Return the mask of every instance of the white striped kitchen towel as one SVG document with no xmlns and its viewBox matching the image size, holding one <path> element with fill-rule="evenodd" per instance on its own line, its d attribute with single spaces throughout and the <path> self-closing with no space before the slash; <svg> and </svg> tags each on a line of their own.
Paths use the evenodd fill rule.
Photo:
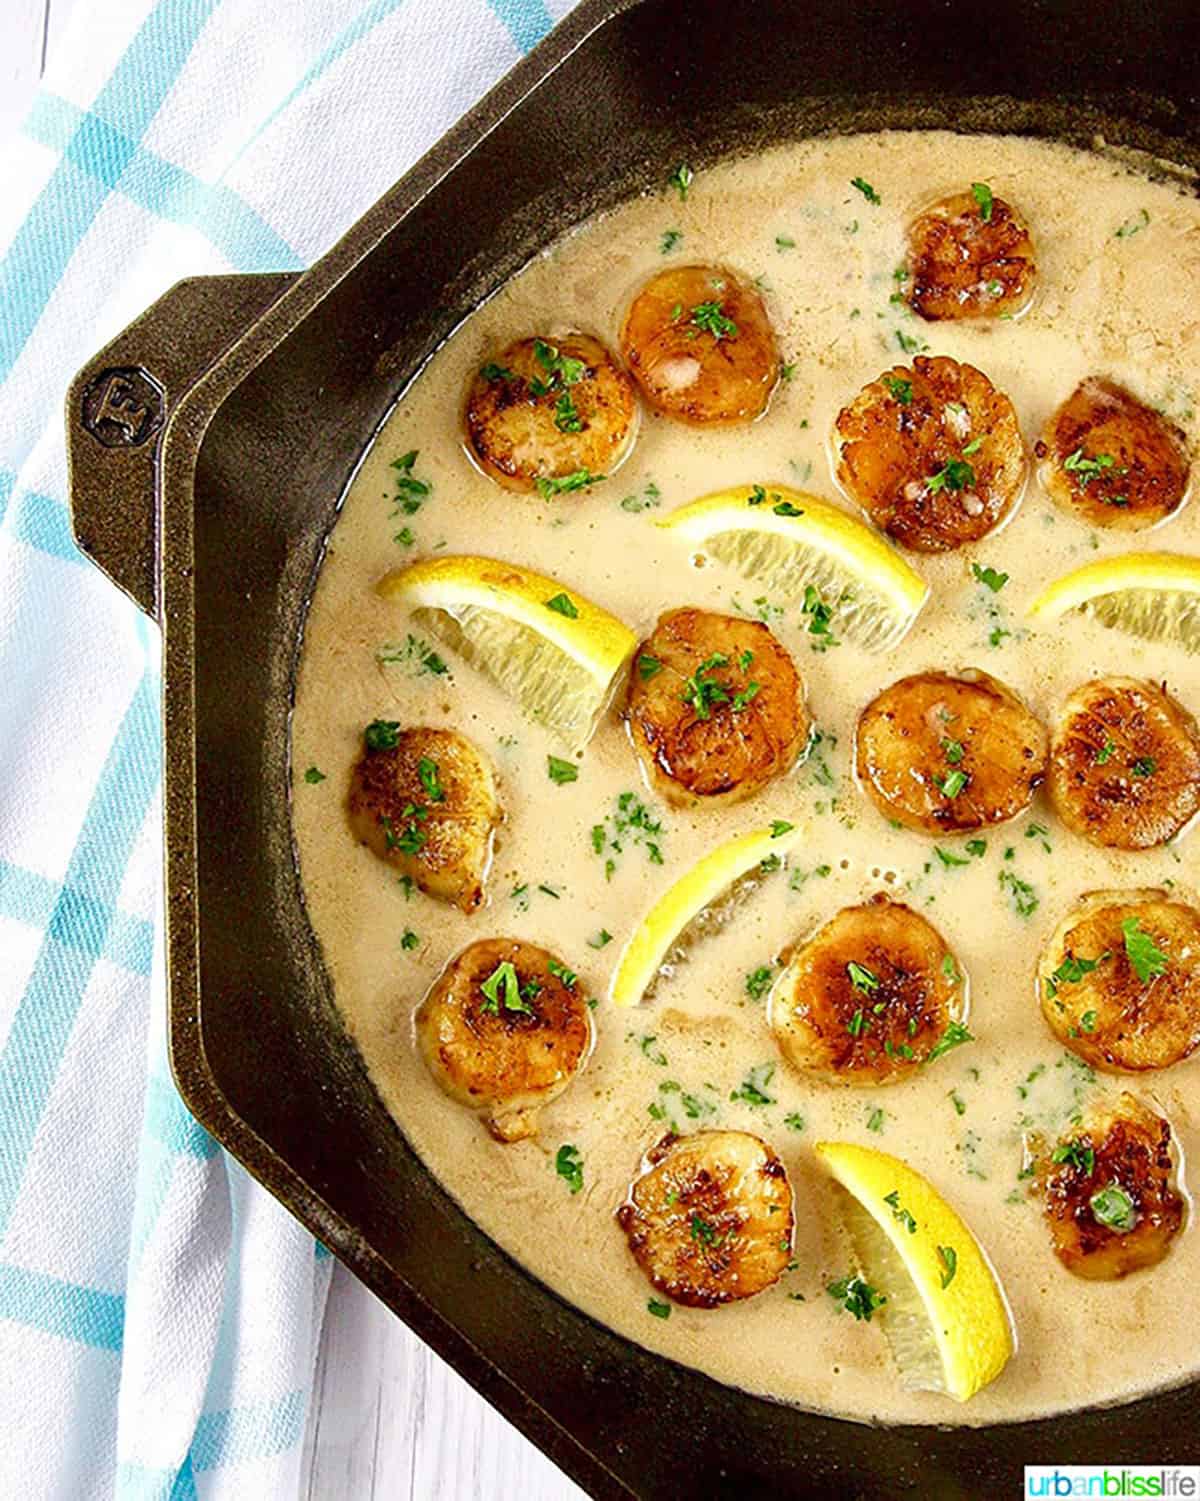
<svg viewBox="0 0 1200 1501">
<path fill-rule="evenodd" d="M 164 1063 L 160 909 L 159 658 L 156 632 L 73 548 L 67 514 L 61 401 L 75 368 L 182 275 L 303 267 L 320 253 L 574 3 L 570 0 L 154 0 L 82 0 L 27 121 L 0 158 L 0 1040 L 0 1496 L 27 1501 L 271 1500 L 295 1495 L 330 1259 L 187 1115 Z"/>
</svg>

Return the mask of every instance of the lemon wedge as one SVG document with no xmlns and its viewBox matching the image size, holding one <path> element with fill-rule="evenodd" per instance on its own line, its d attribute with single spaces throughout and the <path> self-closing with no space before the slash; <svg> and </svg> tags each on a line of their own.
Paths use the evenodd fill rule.
<svg viewBox="0 0 1200 1501">
<path fill-rule="evenodd" d="M 1080 610 L 1108 626 L 1145 639 L 1178 643 L 1190 652 L 1200 652 L 1200 559 L 1167 553 L 1126 554 L 1094 562 L 1057 579 L 1036 598 L 1028 610 L 1029 619 L 1049 623 L 1071 610 Z"/>
<path fill-rule="evenodd" d="M 824 499 L 783 486 L 752 485 L 719 491 L 685 505 L 655 523 L 680 537 L 699 552 L 731 566 L 768 592 L 774 602 L 787 604 L 804 601 L 810 587 L 833 612 L 834 628 L 843 638 L 867 650 L 881 651 L 897 644 L 908 631 L 928 598 L 929 587 L 910 565 L 877 531 Z"/>
<path fill-rule="evenodd" d="M 941 1392 L 964 1402 L 999 1375 L 1015 1349 L 1011 1317 L 1004 1294 L 983 1250 L 960 1217 L 923 1176 L 897 1158 L 871 1147 L 841 1142 L 821 1142 L 814 1150 L 849 1195 L 847 1219 L 864 1276 L 887 1299 L 876 1313 L 907 1388 Z"/>
<path fill-rule="evenodd" d="M 529 717 L 547 726 L 574 749 L 586 744 L 609 700 L 615 680 L 637 645 L 637 637 L 620 621 L 565 583 L 515 565 L 476 556 L 446 556 L 424 561 L 386 575 L 376 587 L 380 596 L 408 607 L 415 621 L 514 698 Z"/>
<path fill-rule="evenodd" d="M 699 930 L 718 929 L 727 917 L 721 898 L 735 900 L 741 883 L 773 856 L 782 856 L 800 836 L 800 828 L 779 819 L 769 827 L 729 840 L 700 859 L 660 897 L 627 943 L 613 977 L 609 996 L 616 1007 L 637 1006 L 665 964 L 685 954 L 687 930 L 694 927 Z"/>
</svg>

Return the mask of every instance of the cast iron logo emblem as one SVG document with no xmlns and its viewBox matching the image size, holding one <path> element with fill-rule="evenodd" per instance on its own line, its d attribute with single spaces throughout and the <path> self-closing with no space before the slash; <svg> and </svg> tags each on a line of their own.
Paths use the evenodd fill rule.
<svg viewBox="0 0 1200 1501">
<path fill-rule="evenodd" d="M 164 395 L 160 387 L 143 369 L 107 369 L 87 387 L 83 399 L 83 424 L 102 445 L 109 447 L 134 447 L 142 445 L 160 429 L 163 420 Z"/>
</svg>

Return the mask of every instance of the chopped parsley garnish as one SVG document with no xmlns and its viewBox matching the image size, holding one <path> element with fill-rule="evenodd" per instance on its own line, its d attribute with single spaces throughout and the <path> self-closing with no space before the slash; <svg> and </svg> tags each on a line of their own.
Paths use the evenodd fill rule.
<svg viewBox="0 0 1200 1501">
<path fill-rule="evenodd" d="M 863 1009 L 859 1008 L 855 1012 L 847 1024 L 846 1029 L 850 1035 L 857 1038 L 870 1032 L 870 1018 Z"/>
<path fill-rule="evenodd" d="M 794 248 L 796 243 L 793 237 L 781 234 L 775 237 L 775 243 L 777 247 L 781 251 Z"/>
<path fill-rule="evenodd" d="M 621 509 L 632 514 L 636 514 L 649 509 L 658 507 L 661 499 L 661 490 L 652 480 L 646 484 L 640 496 L 635 493 L 624 497 L 619 503 Z"/>
<path fill-rule="evenodd" d="M 887 1302 L 887 1297 L 857 1275 L 851 1275 L 829 1283 L 826 1290 L 840 1308 L 853 1314 L 856 1320 L 869 1322 L 875 1312 Z"/>
<path fill-rule="evenodd" d="M 790 502 L 785 501 L 781 501 L 773 507 L 773 513 L 783 517 L 798 517 L 804 514 L 803 510 Z"/>
<path fill-rule="evenodd" d="M 926 1062 L 934 1062 L 956 1047 L 975 1040 L 973 1035 L 962 1022 L 950 1021 L 942 1036 L 927 1055 Z"/>
<path fill-rule="evenodd" d="M 952 765 L 958 765 L 963 760 L 964 750 L 963 742 L 944 736 L 941 741 L 941 748 L 946 760 Z"/>
<path fill-rule="evenodd" d="M 579 617 L 579 609 L 571 598 L 565 592 L 561 592 L 543 602 L 545 607 L 568 618 L 574 619 Z"/>
<path fill-rule="evenodd" d="M 1051 1160 L 1055 1164 L 1068 1164 L 1089 1176 L 1093 1173 L 1095 1165 L 1095 1150 L 1083 1137 L 1058 1145 L 1053 1151 Z"/>
<path fill-rule="evenodd" d="M 814 651 L 822 652 L 841 643 L 832 633 L 831 624 L 833 616 L 833 609 L 824 602 L 820 593 L 815 586 L 808 584 L 805 588 L 805 595 L 801 613 L 810 617 L 808 633 L 817 639 L 810 643 Z"/>
<path fill-rule="evenodd" d="M 884 378 L 884 384 L 892 396 L 902 405 L 907 405 L 911 403 L 913 398 L 913 388 L 911 380 L 889 376 Z"/>
<path fill-rule="evenodd" d="M 1114 468 L 1115 460 L 1111 454 L 1100 454 L 1093 457 L 1085 457 L 1081 447 L 1062 461 L 1064 470 L 1075 475 L 1080 488 L 1085 489 L 1093 479 Z"/>
<path fill-rule="evenodd" d="M 1125 221 L 1114 233 L 1115 238 L 1128 238 L 1142 231 L 1150 223 L 1150 215 L 1143 207 L 1137 215 Z"/>
<path fill-rule="evenodd" d="M 737 713 L 743 712 L 761 689 L 761 685 L 756 681 L 751 681 L 746 687 L 734 696 L 731 706 L 732 712 Z"/>
<path fill-rule="evenodd" d="M 576 358 L 562 355 L 557 348 L 539 339 L 534 340 L 534 355 L 547 373 L 548 379 L 545 383 L 536 379 L 530 383 L 530 391 L 537 397 L 566 386 L 573 385 L 583 378 L 587 369 L 585 361 Z"/>
<path fill-rule="evenodd" d="M 693 1213 L 690 1218 L 690 1232 L 693 1239 L 705 1246 L 717 1247 L 725 1240 L 727 1232 L 719 1232 L 713 1224 L 698 1214 Z"/>
<path fill-rule="evenodd" d="M 399 745 L 400 722 L 377 719 L 366 726 L 364 733 L 364 741 L 367 748 L 373 751 L 394 749 Z"/>
<path fill-rule="evenodd" d="M 857 176 L 851 180 L 851 186 L 858 190 L 870 204 L 879 205 L 882 201 L 880 196 L 871 184 L 860 176 Z"/>
<path fill-rule="evenodd" d="M 554 959 L 550 959 L 547 964 L 547 968 L 550 974 L 560 979 L 566 988 L 573 989 L 577 982 L 578 977 L 576 972 Z"/>
<path fill-rule="evenodd" d="M 784 820 L 779 819 L 775 819 L 771 821 L 770 830 L 772 839 L 778 838 L 793 829 L 794 825 Z"/>
<path fill-rule="evenodd" d="M 591 827 L 591 842 L 594 854 L 605 857 L 605 880 L 611 880 L 617 868 L 617 857 L 623 853 L 627 843 L 642 844 L 651 863 L 663 865 L 663 856 L 658 840 L 663 830 L 662 822 L 652 816 L 651 809 L 630 790 L 620 794 L 616 801 L 616 810 Z"/>
<path fill-rule="evenodd" d="M 482 1009 L 498 1015 L 502 1003 L 505 1010 L 533 1015 L 532 1009 L 524 998 L 520 981 L 515 967 L 511 961 L 502 961 L 488 978 L 481 982 L 480 988 L 485 998 Z"/>
<path fill-rule="evenodd" d="M 938 1257 L 942 1264 L 941 1277 L 941 1287 L 944 1291 L 954 1279 L 957 1268 L 957 1254 L 954 1247 L 937 1245 L 936 1249 Z"/>
<path fill-rule="evenodd" d="M 966 867 L 970 863 L 968 859 L 958 855 L 939 846 L 934 846 L 934 853 L 944 868 Z"/>
<path fill-rule="evenodd" d="M 738 333 L 738 324 L 724 314 L 721 303 L 713 301 L 696 304 L 691 310 L 690 323 L 697 329 L 710 334 L 719 342 L 723 338 L 735 338 Z"/>
<path fill-rule="evenodd" d="M 660 243 L 660 253 L 664 255 L 671 253 L 677 248 L 683 238 L 682 232 L 676 229 L 669 229 L 663 232 Z"/>
<path fill-rule="evenodd" d="M 671 1305 L 667 1302 L 651 1297 L 647 1301 L 647 1311 L 654 1317 L 665 1320 L 669 1318 L 671 1313 Z"/>
<path fill-rule="evenodd" d="M 805 1118 L 797 1112 L 789 1112 L 784 1118 L 783 1123 L 787 1128 L 797 1132 L 803 1131 L 806 1125 Z"/>
<path fill-rule="evenodd" d="M 480 374 L 483 379 L 491 383 L 513 381 L 517 379 L 515 372 L 494 362 L 488 362 L 481 367 Z"/>
<path fill-rule="evenodd" d="M 1163 974 L 1169 966 L 1169 956 L 1157 946 L 1152 936 L 1141 929 L 1139 918 L 1133 916 L 1121 922 L 1127 956 L 1140 981 L 1145 983 Z"/>
<path fill-rule="evenodd" d="M 1011 870 L 1003 870 L 997 874 L 1000 887 L 1008 892 L 1015 912 L 1019 917 L 1028 918 L 1039 906 L 1039 899 L 1031 883 L 1018 878 Z"/>
<path fill-rule="evenodd" d="M 387 643 L 376 653 L 376 660 L 381 666 L 402 665 L 410 669 L 415 677 L 427 674 L 438 676 L 449 676 L 449 667 L 441 657 L 428 643 L 409 633 L 403 645 Z"/>
<path fill-rule="evenodd" d="M 852 985 L 855 990 L 865 994 L 872 994 L 879 988 L 881 981 L 871 970 L 855 961 L 851 961 L 846 966 L 848 975 Z"/>
<path fill-rule="evenodd" d="M 563 391 L 556 400 L 554 425 L 562 432 L 579 433 L 583 428 L 583 423 L 570 391 Z"/>
<path fill-rule="evenodd" d="M 668 178 L 668 186 L 676 189 L 679 193 L 682 201 L 687 199 L 689 189 L 694 179 L 694 171 L 686 164 L 682 162 Z"/>
<path fill-rule="evenodd" d="M 1099 765 L 1104 765 L 1110 760 L 1116 750 L 1115 743 L 1110 739 L 1106 739 L 1104 746 L 1097 752 L 1094 758 L 1094 764 Z"/>
<path fill-rule="evenodd" d="M 755 1001 L 761 1001 L 769 990 L 772 983 L 774 972 L 772 966 L 761 966 L 746 974 L 745 981 L 745 989 L 748 996 Z"/>
<path fill-rule="evenodd" d="M 560 758 L 550 754 L 547 758 L 547 771 L 550 781 L 560 785 L 578 781 L 579 769 L 575 763 Z"/>
<path fill-rule="evenodd" d="M 693 675 L 686 680 L 681 700 L 691 705 L 698 719 L 707 720 L 711 718 L 711 709 L 715 705 L 729 701 L 730 696 L 725 686 L 713 674 L 715 669 L 727 666 L 730 660 L 724 653 L 715 652 L 700 664 Z"/>
<path fill-rule="evenodd" d="M 1009 574 L 999 572 L 989 566 L 982 567 L 976 563 L 972 563 L 972 573 L 975 579 L 994 593 L 1000 592 L 1009 580 Z"/>
<path fill-rule="evenodd" d="M 412 497 L 418 498 L 415 505 L 403 507 L 407 514 L 411 514 L 420 507 L 420 499 L 426 497 L 431 491 L 431 485 L 414 477 L 412 471 L 419 454 L 419 450 L 412 450 L 393 462 L 391 466 L 397 473 L 394 482 L 398 490 Z"/>
<path fill-rule="evenodd" d="M 1135 1227 L 1137 1217 L 1132 1199 L 1117 1183 L 1110 1183 L 1090 1197 L 1089 1203 L 1096 1220 L 1107 1228 L 1120 1232 L 1127 1232 Z"/>
<path fill-rule="evenodd" d="M 955 769 L 942 777 L 934 776 L 933 780 L 947 799 L 954 799 L 963 791 L 970 781 L 969 775 L 960 769 Z"/>
<path fill-rule="evenodd" d="M 1140 778 L 1149 778 L 1154 774 L 1157 768 L 1156 760 L 1152 757 L 1147 756 L 1138 758 L 1131 763 L 1130 769 L 1133 775 Z"/>
<path fill-rule="evenodd" d="M 1088 959 L 1069 954 L 1045 981 L 1047 997 L 1054 998 L 1062 985 L 1079 983 L 1085 976 L 1095 970 L 1099 964 L 1110 958 L 1110 954 L 1106 952 L 1093 959 Z"/>
<path fill-rule="evenodd" d="M 644 682 L 654 677 L 663 669 L 662 661 L 646 653 L 641 653 L 638 659 L 638 670 L 640 679 Z"/>
<path fill-rule="evenodd" d="M 750 1069 L 739 1088 L 731 1093 L 729 1097 L 731 1101 L 744 1101 L 753 1106 L 764 1106 L 774 1103 L 774 1097 L 766 1092 L 775 1071 L 775 1063 L 765 1063 Z"/>
<path fill-rule="evenodd" d="M 939 471 L 926 479 L 926 486 L 931 493 L 936 493 L 944 489 L 959 492 L 974 484 L 976 479 L 975 472 L 971 464 L 964 459 L 952 459 Z"/>
<path fill-rule="evenodd" d="M 565 1180 L 572 1194 L 580 1192 L 583 1187 L 583 1160 L 577 1146 L 565 1144 L 558 1148 L 555 1159 L 556 1174 Z"/>
<path fill-rule="evenodd" d="M 326 779 L 326 775 L 314 765 L 308 767 L 304 774 L 304 780 L 307 784 L 314 785 L 318 784 Z"/>
<path fill-rule="evenodd" d="M 589 946 L 595 949 L 600 949 L 606 946 L 612 939 L 613 935 L 602 927 L 597 934 L 587 940 Z"/>
<path fill-rule="evenodd" d="M 1080 1019 L 1080 1030 L 1085 1034 L 1090 1035 L 1095 1032 L 1098 1018 L 1098 1013 L 1094 1010 L 1090 1010 L 1083 1013 Z"/>
<path fill-rule="evenodd" d="M 992 190 L 988 184 L 977 182 L 971 185 L 972 194 L 979 208 L 981 218 L 985 223 L 990 222 L 993 213 L 994 201 Z"/>
<path fill-rule="evenodd" d="M 588 487 L 603 480 L 605 476 L 601 474 L 592 474 L 585 466 L 565 476 L 559 477 L 537 477 L 535 482 L 539 495 L 544 499 L 548 500 L 562 494 L 574 492 Z"/>
<path fill-rule="evenodd" d="M 421 757 L 418 763 L 418 774 L 422 786 L 432 802 L 441 802 L 445 800 L 445 792 L 440 783 L 439 772 L 437 762 L 427 757 Z"/>
<path fill-rule="evenodd" d="M 911 1233 L 915 1233 L 917 1229 L 917 1223 L 911 1212 L 902 1206 L 898 1190 L 894 1190 L 884 1196 L 884 1202 L 888 1204 L 892 1211 L 893 1218 L 904 1226 Z"/>
<path fill-rule="evenodd" d="M 941 962 L 941 969 L 944 977 L 952 984 L 957 984 L 961 977 L 957 968 L 954 957 L 951 953 L 947 952 Z M 915 1026 L 910 1023 L 910 1032 L 915 1032 Z"/>
<path fill-rule="evenodd" d="M 411 929 L 406 929 L 400 941 L 401 948 L 406 951 L 410 951 L 418 947 L 420 942 L 419 935 Z"/>
</svg>

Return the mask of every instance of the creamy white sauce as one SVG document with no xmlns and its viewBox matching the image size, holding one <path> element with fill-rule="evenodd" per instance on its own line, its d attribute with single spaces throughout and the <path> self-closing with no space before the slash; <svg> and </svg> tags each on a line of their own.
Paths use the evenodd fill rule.
<svg viewBox="0 0 1200 1501">
<path fill-rule="evenodd" d="M 757 590 L 718 564 L 701 568 L 652 522 L 669 509 L 728 483 L 781 482 L 836 498 L 827 439 L 839 407 L 902 354 L 897 334 L 978 366 L 1014 401 L 1030 448 L 1048 415 L 1086 374 L 1107 374 L 1167 411 L 1195 437 L 1192 376 L 1200 361 L 1200 206 L 1104 157 L 1019 139 L 893 133 L 802 144 L 698 175 L 685 204 L 673 193 L 634 202 L 556 245 L 467 320 L 401 401 L 358 474 L 334 532 L 309 619 L 294 717 L 295 825 L 309 907 L 342 1012 L 386 1104 L 428 1167 L 495 1241 L 568 1300 L 635 1341 L 752 1391 L 858 1419 L 981 1424 L 1124 1398 L 1194 1373 L 1200 1308 L 1200 1248 L 1189 1226 L 1160 1266 L 1115 1284 L 1077 1281 L 1054 1258 L 1040 1210 L 1019 1181 L 1024 1128 L 1060 1129 L 1076 1103 L 1119 1091 L 1129 1080 L 1087 1077 L 1047 1032 L 1033 990 L 1038 948 L 1085 890 L 1190 882 L 1196 843 L 1133 855 L 1091 848 L 1059 826 L 1041 794 L 1027 817 L 986 833 L 987 854 L 946 869 L 927 839 L 890 827 L 853 784 L 849 756 L 857 713 L 889 681 L 924 668 L 982 667 L 1011 685 L 1047 723 L 1075 684 L 1101 671 L 1155 677 L 1200 712 L 1200 666 L 1178 649 L 1142 644 L 1077 617 L 1033 634 L 1021 624 L 1027 602 L 1053 577 L 1088 560 L 1129 549 L 1197 550 L 1195 504 L 1150 535 L 1096 534 L 1053 507 L 1033 480 L 1011 523 L 970 550 L 915 561 L 933 596 L 908 639 L 881 657 L 845 646 L 815 654 L 797 607 L 769 621 L 798 664 L 823 742 L 809 761 L 741 807 L 661 814 L 663 867 L 629 842 L 609 883 L 589 833 L 627 789 L 648 796 L 618 718 L 603 721 L 572 785 L 549 782 L 545 755 L 564 751 L 459 659 L 445 677 L 376 661 L 384 643 L 404 643 L 412 623 L 372 591 L 384 572 L 435 551 L 480 553 L 537 567 L 594 598 L 642 634 L 672 605 L 753 610 Z M 513 337 L 585 329 L 615 348 L 620 318 L 637 286 L 670 260 L 722 262 L 758 278 L 792 375 L 754 426 L 703 432 L 646 414 L 631 458 L 595 490 L 551 503 L 499 490 L 470 465 L 460 446 L 460 400 L 469 374 Z M 899 1155 L 928 1176 L 972 1226 L 995 1264 L 1012 1306 L 1020 1347 L 1003 1376 L 967 1405 L 901 1389 L 878 1325 L 855 1324 L 823 1291 L 851 1262 L 830 1185 L 810 1149 L 824 1137 L 863 1141 Z M 824 1089 L 788 1072 L 744 977 L 844 906 L 881 890 L 905 898 L 937 924 L 969 973 L 973 1042 L 896 1087 L 872 1091 Z M 745 1127 L 781 1153 L 797 1197 L 796 1269 L 762 1296 L 715 1311 L 646 1312 L 651 1292 L 612 1217 L 644 1150 L 663 1132 L 648 1106 L 661 1103 L 680 1125 Z M 413 1045 L 413 1011 L 440 968 L 472 939 L 508 934 L 546 945 L 577 969 L 597 1004 L 598 1044 L 583 1074 L 543 1115 L 538 1139 L 503 1147 L 431 1081 Z M 469 918 L 414 892 L 348 835 L 342 804 L 364 724 L 379 716 L 462 729 L 495 761 L 506 811 L 483 910 Z M 1027 217 L 1037 245 L 1041 283 L 1032 308 L 1019 321 L 928 326 L 891 302 L 907 219 L 936 197 L 983 179 Z M 605 999 L 611 970 L 632 928 L 666 886 L 715 843 L 779 817 L 807 829 L 784 869 L 637 1012 L 615 1011 Z M 1200 1064 L 1192 1061 L 1131 1084 L 1170 1118 L 1186 1155 L 1197 1142 Z M 394 517 L 391 461 L 413 447 L 433 493 L 414 516 Z M 767 1108 L 729 1099 L 752 1067 L 774 1062 Z M 553 1167 L 561 1143 L 579 1147 L 586 1187 L 574 1196 Z M 1039 905 L 1022 920 L 997 877 L 1005 870 L 1032 884 Z M 1010 573 L 999 596 L 972 581 L 972 561 Z M 669 1080 L 713 1107 L 702 1119 L 688 1119 Z M 658 509 L 620 505 L 653 485 Z M 875 207 L 849 184 L 859 175 L 882 195 Z M 671 257 L 659 250 L 666 230 L 683 232 Z M 416 539 L 409 549 L 392 540 L 404 524 Z M 588 947 L 603 926 L 614 941 Z"/>
</svg>

